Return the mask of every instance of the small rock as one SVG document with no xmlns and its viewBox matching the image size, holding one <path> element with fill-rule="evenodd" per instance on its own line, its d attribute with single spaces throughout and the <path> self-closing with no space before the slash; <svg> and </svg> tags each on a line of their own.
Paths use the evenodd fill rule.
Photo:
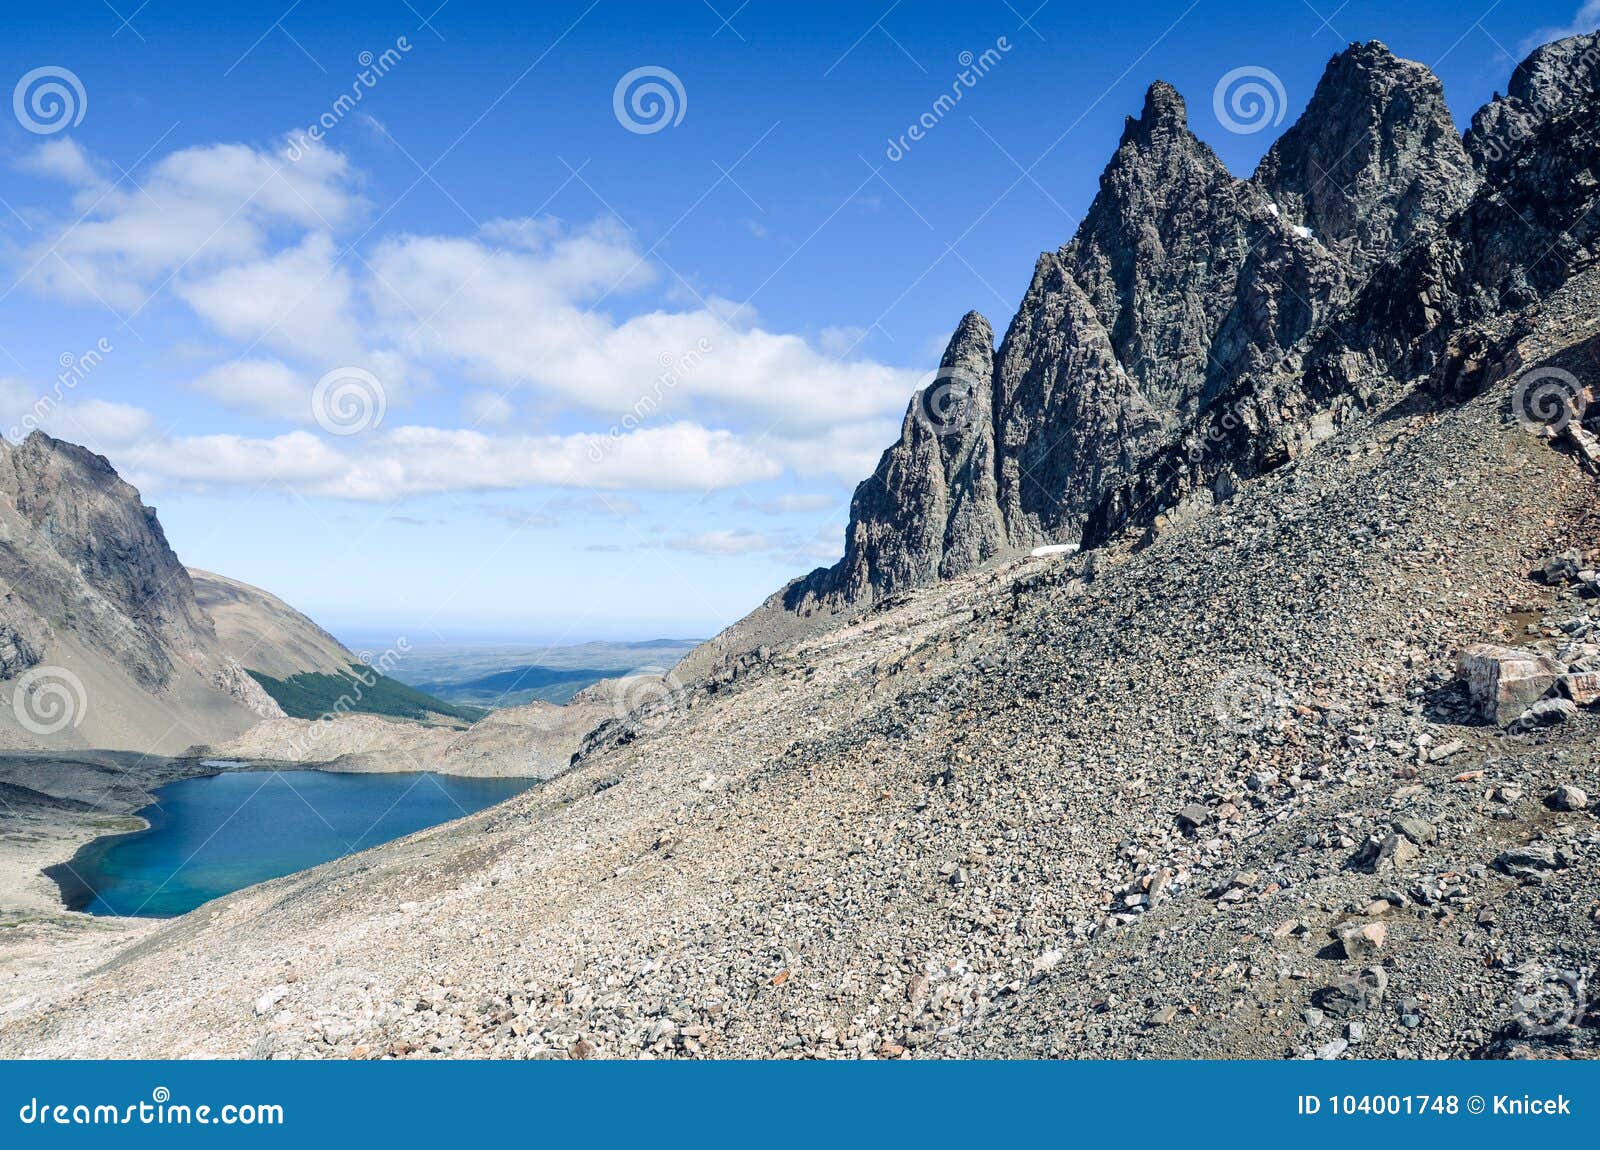
<svg viewBox="0 0 1600 1150">
<path fill-rule="evenodd" d="M 1433 825 L 1425 820 L 1417 817 L 1406 817 L 1396 820 L 1393 824 L 1394 829 L 1416 845 L 1421 846 L 1434 842 L 1437 836 L 1437 832 Z"/>
<path fill-rule="evenodd" d="M 1600 701 L 1600 672 L 1584 671 L 1565 675 L 1562 680 L 1562 687 L 1566 694 L 1577 706 L 1589 706 Z"/>
<path fill-rule="evenodd" d="M 1464 743 L 1460 740 L 1453 740 L 1449 742 L 1433 748 L 1428 753 L 1428 762 L 1433 763 L 1444 762 L 1462 750 Z"/>
<path fill-rule="evenodd" d="M 1555 810 L 1570 812 L 1584 811 L 1588 806 L 1590 800 L 1587 792 L 1573 784 L 1563 784 L 1555 788 L 1546 799 L 1546 804 Z"/>
<path fill-rule="evenodd" d="M 1496 857 L 1493 864 L 1500 870 L 1515 877 L 1524 877 L 1565 867 L 1565 861 L 1553 844 L 1542 842 L 1537 842 L 1509 848 Z"/>
<path fill-rule="evenodd" d="M 1146 1027 L 1153 1027 L 1164 1026 L 1171 1023 L 1177 1014 L 1177 1008 L 1169 1005 L 1153 1011 L 1146 1019 Z"/>
<path fill-rule="evenodd" d="M 1344 1038 L 1336 1038 L 1317 1048 L 1315 1053 L 1318 1060 L 1336 1060 L 1345 1053 L 1349 1046 L 1348 1040 Z"/>
<path fill-rule="evenodd" d="M 1057 967 L 1063 959 L 1064 953 L 1059 949 L 1051 949 L 1046 951 L 1033 961 L 1032 968 L 1032 975 L 1037 976 Z"/>
<path fill-rule="evenodd" d="M 1178 826 L 1185 830 L 1194 830 L 1205 824 L 1210 814 L 1206 807 L 1196 803 L 1191 803 L 1182 808 L 1177 815 Z"/>
<path fill-rule="evenodd" d="M 1509 727 L 1514 732 L 1523 731 L 1556 725 L 1578 716 L 1578 708 L 1571 700 L 1564 698 L 1542 699 L 1526 709 Z"/>
<path fill-rule="evenodd" d="M 259 1017 L 267 1014 L 281 1001 L 289 995 L 289 986 L 280 984 L 267 990 L 259 996 L 254 1005 L 254 1014 Z"/>
<path fill-rule="evenodd" d="M 1313 993 L 1313 1001 L 1325 1014 L 1343 1020 L 1365 1012 L 1382 1000 L 1388 985 L 1387 973 L 1382 967 L 1372 966 L 1362 971 L 1360 975 L 1343 977 Z"/>
<path fill-rule="evenodd" d="M 1348 959 L 1359 960 L 1370 957 L 1386 944 L 1388 926 L 1381 921 L 1349 924 L 1338 930 L 1337 936 Z"/>
</svg>

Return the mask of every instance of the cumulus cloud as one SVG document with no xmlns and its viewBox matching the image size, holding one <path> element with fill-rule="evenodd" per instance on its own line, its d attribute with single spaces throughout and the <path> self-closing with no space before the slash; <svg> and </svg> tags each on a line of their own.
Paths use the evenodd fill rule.
<svg viewBox="0 0 1600 1150">
<path fill-rule="evenodd" d="M 507 491 L 538 487 L 589 489 L 602 492 L 629 490 L 705 490 L 740 486 L 775 478 L 783 469 L 774 459 L 749 449 L 732 433 L 682 423 L 643 429 L 606 442 L 602 452 L 589 434 L 494 436 L 478 432 L 418 426 L 369 433 L 336 442 L 304 430 L 266 438 L 228 434 L 178 436 L 150 433 L 103 445 L 112 462 L 139 486 L 157 491 L 174 488 L 196 490 L 276 484 L 306 495 L 380 503 L 442 492 Z M 611 514 L 632 504 L 611 500 Z"/>
<path fill-rule="evenodd" d="M 721 300 L 682 310 L 652 309 L 619 321 L 606 310 L 649 279 L 649 267 L 627 235 L 608 225 L 574 230 L 543 222 L 527 226 L 517 247 L 492 248 L 483 238 L 399 237 L 384 242 L 373 257 L 375 302 L 396 329 L 388 335 L 409 354 L 450 361 L 477 379 L 531 388 L 599 415 L 640 411 L 693 415 L 714 412 L 722 420 L 777 423 L 787 432 L 837 427 L 903 408 L 918 374 L 866 361 L 835 359 L 797 335 L 773 332 L 730 319 L 739 309 Z"/>
<path fill-rule="evenodd" d="M 124 454 L 156 483 L 187 485 L 273 481 L 344 499 L 385 499 L 439 491 L 502 490 L 535 486 L 588 486 L 605 490 L 708 490 L 793 474 L 855 480 L 867 473 L 893 435 L 920 374 L 853 356 L 859 331 L 827 328 L 814 341 L 772 328 L 750 308 L 683 289 L 662 292 L 662 273 L 630 232 L 611 220 L 576 225 L 548 216 L 496 219 L 469 235 L 396 234 L 352 252 L 347 236 L 366 211 L 361 175 L 338 152 L 312 144 L 295 163 L 279 152 L 240 144 L 199 145 L 168 154 L 123 181 L 70 140 L 46 141 L 19 162 L 28 171 L 73 187 L 81 221 L 44 235 L 25 257 L 31 282 L 46 292 L 136 310 L 163 289 L 229 345 L 230 359 L 199 368 L 189 387 L 225 405 L 288 425 L 279 436 L 195 435 L 169 440 L 147 430 Z M 382 432 L 334 442 L 315 425 L 310 392 L 324 373 L 349 366 L 371 373 L 381 384 L 388 413 Z M 417 388 L 438 380 L 454 392 L 463 428 L 404 425 Z M 519 411 L 531 418 L 559 413 L 560 434 L 510 434 Z"/>
<path fill-rule="evenodd" d="M 17 169 L 27 173 L 64 182 L 79 188 L 92 189 L 103 186 L 104 180 L 98 168 L 84 149 L 72 137 L 53 137 L 18 158 L 14 165 Z"/>
<path fill-rule="evenodd" d="M 192 382 L 192 388 L 230 406 L 253 411 L 263 415 L 299 421 L 307 419 L 311 410 L 312 382 L 282 362 L 274 359 L 247 359 L 212 367 Z"/>
<path fill-rule="evenodd" d="M 357 359 L 363 343 L 351 307 L 353 284 L 349 270 L 335 262 L 335 245 L 329 235 L 318 232 L 307 235 L 299 244 L 268 257 L 231 266 L 204 277 L 175 284 L 173 290 L 219 333 L 247 344 L 262 344 L 282 352 L 336 366 Z"/>
<path fill-rule="evenodd" d="M 65 222 L 26 253 L 29 278 L 44 290 L 71 299 L 103 299 L 118 308 L 135 309 L 169 277 L 262 258 L 272 237 L 288 227 L 299 231 L 334 228 L 351 220 L 365 205 L 355 188 L 356 175 L 342 156 L 322 146 L 312 146 L 297 163 L 283 155 L 235 143 L 191 147 L 166 155 L 145 171 L 100 193 L 82 192 L 77 203 L 89 196 L 85 218 Z M 70 150 L 46 143 L 31 156 L 32 170 L 80 185 L 93 177 L 94 166 L 75 144 Z"/>
</svg>

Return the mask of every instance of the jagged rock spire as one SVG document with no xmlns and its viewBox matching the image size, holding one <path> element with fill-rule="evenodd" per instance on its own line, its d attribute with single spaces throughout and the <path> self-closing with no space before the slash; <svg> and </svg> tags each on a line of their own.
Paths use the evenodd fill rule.
<svg viewBox="0 0 1600 1150">
<path fill-rule="evenodd" d="M 1269 194 L 1290 224 L 1308 228 L 1319 242 L 1361 274 L 1422 235 L 1431 234 L 1468 200 L 1477 180 L 1450 114 L 1438 79 L 1426 66 L 1396 57 L 1382 42 L 1355 43 L 1330 60 L 1304 113 L 1271 148 L 1258 167 L 1254 180 Z"/>
</svg>

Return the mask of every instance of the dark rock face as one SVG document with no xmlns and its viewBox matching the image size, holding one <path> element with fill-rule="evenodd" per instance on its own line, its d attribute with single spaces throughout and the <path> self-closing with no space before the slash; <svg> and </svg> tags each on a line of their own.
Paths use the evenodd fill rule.
<svg viewBox="0 0 1600 1150">
<path fill-rule="evenodd" d="M 1464 143 L 1474 162 L 1482 170 L 1491 171 L 1509 161 L 1529 145 L 1541 124 L 1581 111 L 1600 85 L 1600 32 L 1563 39 L 1538 48 L 1513 71 L 1506 96 L 1498 96 L 1475 113 Z"/>
<path fill-rule="evenodd" d="M 1479 112 L 1467 142 L 1482 172 L 1464 206 L 1433 226 L 1411 229 L 1416 240 L 1377 264 L 1350 301 L 1277 369 L 1243 377 L 1202 413 L 1179 443 L 1163 448 L 1139 473 L 1099 502 L 1084 530 L 1085 546 L 1106 542 L 1131 527 L 1147 526 L 1158 514 L 1283 464 L 1306 442 L 1306 429 L 1319 414 L 1336 426 L 1341 412 L 1365 403 L 1383 385 L 1421 381 L 1441 395 L 1468 393 L 1490 382 L 1484 368 L 1503 358 L 1499 349 L 1514 341 L 1530 310 L 1595 260 L 1600 248 L 1600 145 L 1591 130 L 1600 111 L 1595 61 L 1600 55 L 1600 36 L 1580 36 L 1540 49 L 1516 73 L 1513 94 Z M 1514 112 L 1516 127 L 1493 159 L 1486 132 Z"/>
<path fill-rule="evenodd" d="M 168 543 L 156 515 L 103 457 L 36 431 L 19 445 L 0 443 L 0 577 L 5 593 L 0 603 L 0 678 L 9 678 L 44 660 L 46 648 L 63 632 L 88 649 L 105 655 L 148 690 L 159 691 L 170 683 L 179 660 L 195 669 L 215 686 L 261 714 L 280 713 L 249 676 L 221 651 L 211 622 L 197 603 L 190 578 Z"/>
<path fill-rule="evenodd" d="M 962 320 L 942 361 L 940 378 L 911 403 L 900 437 L 854 497 L 844 559 L 787 588 L 782 601 L 792 611 L 836 610 L 962 572 L 1019 548 L 1078 539 L 1092 520 L 1097 539 L 1141 516 L 1152 516 L 1199 489 L 1231 491 L 1231 484 L 1289 458 L 1306 437 L 1306 421 L 1344 409 L 1361 392 L 1359 381 L 1416 352 L 1416 343 L 1467 306 L 1471 287 L 1450 282 L 1468 260 L 1494 261 L 1501 219 L 1470 223 L 1481 176 L 1452 124 L 1437 77 L 1374 42 L 1354 45 L 1330 61 L 1304 115 L 1272 148 L 1251 180 L 1238 180 L 1188 128 L 1183 98 L 1164 82 L 1151 85 L 1139 117 L 1130 117 L 1077 235 L 1059 251 L 1044 254 L 997 353 L 987 323 L 974 314 Z M 959 419 L 929 418 L 930 397 L 946 397 L 948 377 L 962 381 Z M 1517 82 L 1523 88 L 1561 83 L 1554 57 Z M 1467 278 L 1516 280 L 1514 268 L 1485 269 Z M 1485 237 L 1455 235 L 1476 226 Z M 1541 187 L 1554 174 L 1528 177 Z"/>
<path fill-rule="evenodd" d="M 1397 58 L 1380 42 L 1355 45 L 1331 61 L 1303 116 L 1270 148 L 1253 180 L 1269 194 L 1289 223 L 1309 227 L 1320 243 L 1361 275 L 1392 253 L 1437 229 L 1466 202 L 1476 182 L 1476 173 L 1452 121 L 1439 81 L 1425 66 Z"/>
</svg>

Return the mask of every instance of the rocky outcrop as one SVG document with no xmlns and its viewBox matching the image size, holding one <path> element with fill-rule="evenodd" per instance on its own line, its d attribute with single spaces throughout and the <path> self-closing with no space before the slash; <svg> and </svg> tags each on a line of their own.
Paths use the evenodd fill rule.
<svg viewBox="0 0 1600 1150">
<path fill-rule="evenodd" d="M 1506 379 L 1517 360 L 1512 349 L 1536 310 L 1574 276 L 1591 268 L 1600 249 L 1600 180 L 1600 143 L 1589 129 L 1600 109 L 1592 61 L 1594 37 L 1589 35 L 1539 49 L 1518 72 L 1518 91 L 1562 90 L 1563 100 L 1509 97 L 1517 116 L 1516 147 L 1498 161 L 1486 160 L 1466 204 L 1436 227 L 1411 229 L 1416 239 L 1377 265 L 1349 302 L 1279 364 L 1239 379 L 1204 410 L 1180 440 L 1153 456 L 1136 476 L 1101 500 L 1085 527 L 1084 544 L 1097 545 L 1181 507 L 1224 497 L 1240 482 L 1279 467 L 1320 434 L 1324 436 L 1384 387 L 1424 386 L 1449 401 Z M 1487 157 L 1485 135 L 1498 113 L 1480 113 L 1470 143 L 1475 157 Z"/>
<path fill-rule="evenodd" d="M 1354 45 L 1331 60 L 1303 116 L 1272 148 L 1250 180 L 1238 179 L 1189 128 L 1182 96 L 1164 82 L 1150 86 L 1139 116 L 1129 118 L 1082 225 L 1069 244 L 1039 257 L 1030 286 L 997 351 L 987 321 L 971 313 L 957 326 L 934 383 L 914 397 L 895 443 L 855 494 L 842 561 L 794 583 L 719 646 L 783 634 L 776 611 L 804 617 L 856 608 L 1032 547 L 1079 540 L 1092 518 L 1096 538 L 1163 511 L 1198 491 L 1219 492 L 1286 459 L 1358 403 L 1364 381 L 1441 323 L 1437 289 L 1475 241 L 1451 239 L 1481 179 L 1450 119 L 1440 84 L 1430 71 L 1372 42 Z"/>
<path fill-rule="evenodd" d="M 35 431 L 21 445 L 0 444 L 0 576 L 5 592 L 0 609 L 0 676 L 7 680 L 12 706 L 0 708 L 0 724 L 21 726 L 19 742 L 152 750 L 148 738 L 170 748 L 198 741 L 195 734 L 230 734 L 260 717 L 282 714 L 276 704 L 223 648 L 155 514 L 101 456 Z M 70 686 L 56 697 L 70 706 L 64 726 L 54 712 L 33 724 L 25 722 L 29 697 L 17 678 L 42 665 Z M 128 714 L 131 703 L 142 696 L 154 701 L 150 717 Z"/>
<path fill-rule="evenodd" d="M 1542 125 L 1582 110 L 1600 85 L 1600 31 L 1563 39 L 1537 48 L 1513 72 L 1505 96 L 1497 96 L 1475 114 L 1465 140 L 1467 150 L 1479 168 L 1490 172 L 1513 160 L 1533 140 Z"/>
<path fill-rule="evenodd" d="M 1272 199 L 1287 223 L 1308 228 L 1321 244 L 1361 276 L 1409 243 L 1433 233 L 1468 200 L 1476 180 L 1475 171 L 1450 116 L 1439 80 L 1423 65 L 1397 58 L 1382 44 L 1375 41 L 1354 46 L 1332 59 L 1303 116 L 1268 150 L 1253 179 Z"/>
</svg>

